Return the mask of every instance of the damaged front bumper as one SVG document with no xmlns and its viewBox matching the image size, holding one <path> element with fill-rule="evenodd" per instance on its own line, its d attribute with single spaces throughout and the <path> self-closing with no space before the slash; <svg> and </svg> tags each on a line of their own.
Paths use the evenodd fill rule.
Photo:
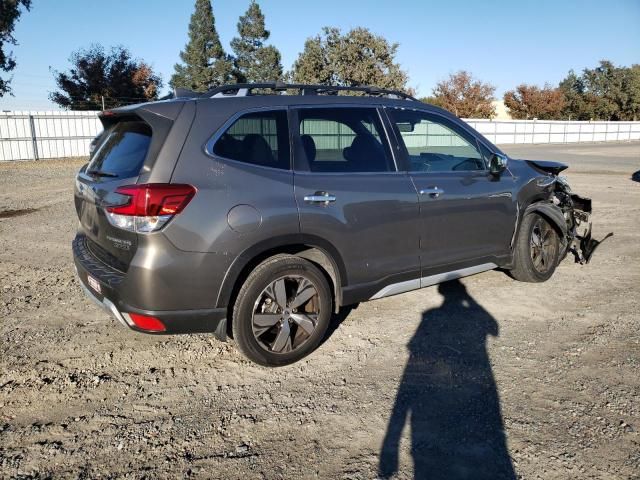
<svg viewBox="0 0 640 480">
<path fill-rule="evenodd" d="M 592 238 L 592 225 L 591 221 L 592 207 L 592 203 L 591 199 L 572 193 L 571 192 L 565 180 L 558 182 L 560 189 L 556 191 L 556 196 L 559 200 L 559 206 L 563 211 L 567 224 L 567 238 L 568 242 L 567 251 L 572 253 L 576 263 L 583 265 L 589 263 L 597 247 L 608 238 L 614 235 L 609 232 L 602 240 L 596 240 Z"/>
</svg>

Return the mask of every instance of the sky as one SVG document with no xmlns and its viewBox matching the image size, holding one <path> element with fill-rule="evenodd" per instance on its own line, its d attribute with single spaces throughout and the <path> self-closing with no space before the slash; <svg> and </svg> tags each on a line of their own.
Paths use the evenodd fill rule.
<svg viewBox="0 0 640 480">
<path fill-rule="evenodd" d="M 558 84 L 571 68 L 577 71 L 596 66 L 598 61 L 606 58 L 619 65 L 640 64 L 640 0 L 519 0 L 445 0 L 397 0 L 391 1 L 359 0 L 258 0 L 266 18 L 267 29 L 272 32 L 269 42 L 281 50 L 284 69 L 288 70 L 302 50 L 306 39 L 319 33 L 324 26 L 335 26 L 345 30 L 361 25 L 399 45 L 396 59 L 409 75 L 409 85 L 417 90 L 419 96 L 428 96 L 438 81 L 459 70 L 468 70 L 477 78 L 496 86 L 496 98 L 519 84 Z M 188 25 L 195 1 L 191 0 L 32 0 L 31 11 L 23 13 L 13 33 L 20 45 L 7 47 L 13 51 L 18 65 L 12 73 L 14 96 L 0 97 L 0 110 L 29 110 L 57 108 L 48 99 L 48 94 L 55 89 L 52 70 L 64 71 L 70 67 L 68 59 L 73 51 L 95 43 L 126 46 L 134 56 L 151 64 L 164 80 L 164 92 L 180 54 L 187 41 Z M 250 0 L 212 0 L 217 29 L 224 47 L 230 52 L 229 43 L 236 34 L 237 18 L 246 11 Z"/>
</svg>

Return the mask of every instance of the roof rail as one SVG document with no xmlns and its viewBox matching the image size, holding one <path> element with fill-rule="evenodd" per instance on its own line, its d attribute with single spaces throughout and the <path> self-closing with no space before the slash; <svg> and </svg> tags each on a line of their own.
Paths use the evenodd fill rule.
<svg viewBox="0 0 640 480">
<path fill-rule="evenodd" d="M 282 92 L 288 90 L 299 90 L 302 95 L 317 95 L 321 94 L 332 95 L 336 95 L 341 91 L 349 91 L 362 92 L 368 95 L 375 96 L 384 96 L 394 98 L 416 101 L 419 101 L 412 96 L 401 91 L 397 90 L 384 89 L 373 86 L 340 86 L 287 83 L 278 81 L 276 82 L 252 83 L 246 83 L 228 84 L 213 88 L 200 95 L 208 98 L 232 97 L 247 96 L 252 95 L 252 90 L 273 90 L 277 92 Z"/>
</svg>

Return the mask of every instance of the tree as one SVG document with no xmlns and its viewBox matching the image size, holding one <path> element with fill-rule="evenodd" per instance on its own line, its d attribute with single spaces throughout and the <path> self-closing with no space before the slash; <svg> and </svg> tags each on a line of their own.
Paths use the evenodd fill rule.
<svg viewBox="0 0 640 480">
<path fill-rule="evenodd" d="M 640 64 L 633 64 L 630 68 L 626 69 L 623 80 L 623 91 L 626 92 L 627 97 L 624 103 L 621 116 L 622 119 L 635 121 L 640 120 Z"/>
<path fill-rule="evenodd" d="M 433 96 L 428 96 L 419 99 L 421 102 L 429 104 L 443 108 L 442 102 L 437 98 Z"/>
<path fill-rule="evenodd" d="M 618 67 L 608 60 L 602 60 L 596 68 L 583 70 L 581 75 L 577 75 L 571 70 L 565 79 L 560 82 L 559 88 L 562 89 L 567 99 L 567 105 L 565 109 L 565 115 L 573 119 L 584 120 L 596 119 L 601 120 L 632 120 L 640 118 L 640 65 L 633 65 L 629 67 Z"/>
<path fill-rule="evenodd" d="M 244 16 L 241 16 L 237 25 L 239 36 L 232 39 L 231 46 L 235 54 L 234 64 L 236 77 L 239 82 L 263 82 L 281 80 L 283 71 L 280 52 L 273 46 L 265 46 L 264 42 L 268 40 L 270 33 L 265 27 L 265 18 L 258 4 L 253 0 Z"/>
<path fill-rule="evenodd" d="M 29 12 L 31 5 L 31 0 L 0 0 L 0 70 L 9 73 L 16 67 L 16 62 L 11 51 L 5 54 L 4 45 L 17 45 L 17 42 L 13 35 L 13 31 L 16 23 L 22 13 L 20 7 L 24 7 Z M 10 86 L 11 78 L 6 79 L 0 78 L 0 97 L 7 93 L 11 94 L 11 90 Z"/>
<path fill-rule="evenodd" d="M 560 119 L 565 107 L 565 103 L 564 92 L 559 88 L 554 88 L 547 84 L 542 89 L 534 85 L 520 84 L 515 90 L 507 91 L 504 95 L 504 102 L 511 116 L 516 119 L 530 119 L 534 118 L 548 120 Z"/>
<path fill-rule="evenodd" d="M 565 107 L 563 113 L 563 117 L 574 120 L 590 120 L 593 116 L 592 106 L 586 101 L 586 88 L 583 79 L 572 70 L 570 70 L 566 78 L 560 82 L 559 89 L 563 92 L 565 100 Z"/>
<path fill-rule="evenodd" d="M 457 116 L 463 118 L 489 118 L 495 114 L 495 108 L 492 103 L 495 90 L 495 86 L 474 79 L 470 73 L 465 71 L 461 71 L 450 75 L 448 79 L 438 82 L 436 86 L 433 90 L 433 101 L 443 108 L 448 110 Z"/>
<path fill-rule="evenodd" d="M 373 85 L 388 89 L 407 90 L 407 75 L 395 61 L 398 45 L 397 43 L 390 44 L 384 37 L 375 35 L 365 28 L 355 28 L 343 35 L 338 28 L 325 27 L 320 35 L 307 39 L 303 51 L 295 62 L 289 76 L 293 81 L 301 83 L 314 83 L 341 86 Z"/>
<path fill-rule="evenodd" d="M 68 72 L 60 72 L 54 71 L 55 80 L 59 91 L 50 93 L 50 99 L 62 107 L 74 110 L 97 110 L 102 108 L 102 96 L 107 107 L 111 108 L 123 105 L 148 101 L 157 99 L 158 92 L 162 85 L 160 77 L 156 75 L 148 64 L 140 60 L 132 59 L 128 50 L 121 46 L 113 47 L 108 54 L 101 45 L 93 45 L 86 49 L 82 49 L 73 53 L 70 58 L 72 66 Z"/>
<path fill-rule="evenodd" d="M 171 78 L 170 85 L 174 88 L 179 87 L 201 92 L 206 91 L 210 88 L 233 81 L 233 62 L 231 57 L 225 53 L 215 27 L 215 21 L 210 0 L 195 0 L 195 10 L 191 17 L 189 27 L 189 41 L 180 55 L 183 64 L 176 64 L 174 68 L 175 72 Z"/>
<path fill-rule="evenodd" d="M 623 74 L 621 69 L 617 68 L 609 61 L 603 59 L 598 67 L 591 69 L 584 69 L 583 76 L 587 91 L 587 100 L 593 104 L 594 116 L 599 119 L 610 120 L 619 120 L 620 114 L 625 100 L 622 83 L 623 83 Z"/>
</svg>

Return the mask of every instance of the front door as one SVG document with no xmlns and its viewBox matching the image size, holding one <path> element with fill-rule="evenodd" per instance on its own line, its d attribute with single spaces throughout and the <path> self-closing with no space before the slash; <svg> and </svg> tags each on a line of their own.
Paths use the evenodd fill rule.
<svg viewBox="0 0 640 480">
<path fill-rule="evenodd" d="M 424 276 L 474 265 L 492 264 L 498 257 L 508 255 L 516 219 L 515 182 L 508 170 L 498 177 L 490 174 L 487 169 L 487 161 L 476 138 L 462 126 L 442 115 L 414 110 L 386 109 L 405 156 L 407 168 L 419 195 L 421 219 L 422 223 L 420 236 L 422 275 Z"/>
<path fill-rule="evenodd" d="M 420 274 L 419 247 L 419 211 L 417 194 L 408 173 L 397 170 L 386 136 L 378 109 L 360 107 L 294 108 L 291 123 L 293 130 L 295 158 L 294 187 L 300 218 L 301 230 L 304 235 L 317 236 L 329 242 L 341 257 L 346 273 L 343 292 L 345 302 L 358 301 L 374 296 L 386 286 L 409 279 L 416 281 Z"/>
</svg>

